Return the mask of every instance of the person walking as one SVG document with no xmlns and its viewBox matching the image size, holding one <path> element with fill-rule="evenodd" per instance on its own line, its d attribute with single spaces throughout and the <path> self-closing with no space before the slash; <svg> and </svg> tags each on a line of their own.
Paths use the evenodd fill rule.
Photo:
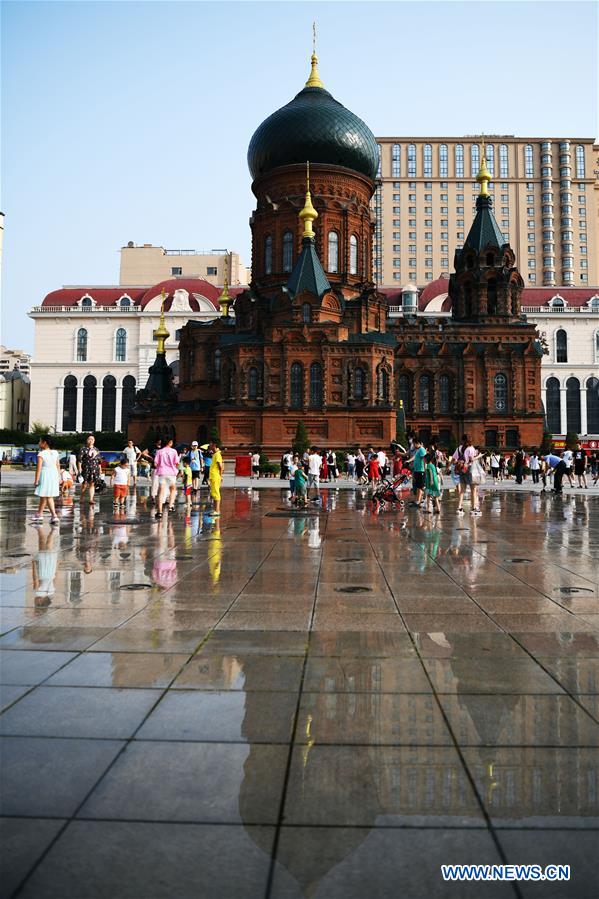
<svg viewBox="0 0 599 899">
<path fill-rule="evenodd" d="M 573 467 L 574 453 L 570 448 L 566 448 L 562 454 L 562 458 L 566 466 L 565 471 L 565 476 L 567 476 L 571 487 L 574 487 L 573 471 Z"/>
<path fill-rule="evenodd" d="M 422 504 L 425 481 L 426 450 L 422 445 L 420 438 L 416 437 L 414 440 L 414 449 L 412 454 L 406 463 L 412 463 L 412 492 L 415 496 L 415 501 L 410 502 L 410 506 L 419 506 Z"/>
<path fill-rule="evenodd" d="M 68 456 L 68 472 L 73 483 L 76 483 L 78 475 L 78 470 L 77 457 L 75 453 L 71 450 Z"/>
<path fill-rule="evenodd" d="M 133 440 L 128 440 L 127 446 L 124 448 L 123 453 L 126 458 L 129 468 L 129 472 L 131 476 L 132 482 L 134 488 L 137 486 L 138 462 L 141 452 L 135 445 Z"/>
<path fill-rule="evenodd" d="M 514 470 L 516 481 L 519 485 L 523 483 L 524 463 L 524 450 L 520 447 L 517 451 L 514 458 Z"/>
<path fill-rule="evenodd" d="M 52 448 L 51 439 L 48 434 L 39 438 L 39 449 L 37 460 L 34 486 L 35 495 L 39 497 L 38 510 L 31 520 L 32 525 L 43 523 L 43 513 L 47 505 L 51 516 L 51 524 L 59 524 L 59 519 L 55 507 L 55 497 L 59 497 L 60 489 L 60 464 L 58 452 Z"/>
<path fill-rule="evenodd" d="M 490 458 L 490 464 L 493 481 L 497 482 L 499 478 L 500 466 L 500 459 L 498 453 L 495 451 L 493 451 Z"/>
<path fill-rule="evenodd" d="M 173 447 L 173 438 L 169 438 L 166 442 L 165 446 L 158 450 L 155 457 L 155 467 L 159 482 L 159 490 L 156 505 L 155 519 L 162 519 L 162 512 L 168 491 L 169 512 L 175 512 L 174 506 L 176 494 L 176 481 L 178 473 L 179 459 L 179 455 Z"/>
<path fill-rule="evenodd" d="M 316 492 L 316 497 L 313 499 L 318 499 L 320 495 L 319 487 L 320 477 L 320 473 L 323 461 L 316 447 L 311 447 L 308 462 L 308 483 L 307 490 L 309 491 L 312 486 Z M 296 479 L 296 489 L 297 491 L 298 484 Z"/>
<path fill-rule="evenodd" d="M 113 498 L 113 507 L 116 511 L 120 508 L 124 512 L 131 476 L 131 464 L 128 460 L 128 456 L 124 453 L 118 464 L 114 468 L 112 472 Z"/>
<path fill-rule="evenodd" d="M 194 440 L 191 445 L 191 449 L 189 455 L 189 465 L 192 475 L 192 491 L 197 492 L 200 487 L 200 479 L 202 468 L 202 456 L 199 447 L 198 441 Z"/>
<path fill-rule="evenodd" d="M 359 446 L 356 453 L 355 462 L 355 474 L 358 484 L 363 484 L 365 481 L 364 477 L 365 471 L 366 460 L 362 450 Z"/>
<path fill-rule="evenodd" d="M 79 474 L 82 479 L 81 501 L 88 490 L 89 494 L 89 505 L 93 507 L 95 490 L 101 478 L 101 455 L 99 451 L 95 446 L 95 435 L 89 434 L 86 439 L 86 444 L 80 452 L 78 466 Z"/>
<path fill-rule="evenodd" d="M 258 450 L 255 450 L 251 457 L 251 479 L 259 479 L 260 475 L 260 454 Z"/>
<path fill-rule="evenodd" d="M 210 469 L 212 461 L 212 454 L 209 447 L 208 450 L 204 453 L 203 458 L 203 475 L 201 483 L 201 486 L 209 486 L 209 481 Z"/>
<path fill-rule="evenodd" d="M 533 485 L 539 483 L 541 463 L 539 457 L 538 452 L 535 448 L 530 456 L 529 465 L 531 473 Z"/>
<path fill-rule="evenodd" d="M 375 489 L 380 479 L 380 471 L 378 458 L 378 454 L 371 449 L 368 461 L 368 475 L 369 485 Z"/>
<path fill-rule="evenodd" d="M 323 450 L 322 461 L 320 473 L 320 479 L 323 483 L 329 480 L 329 475 L 328 454 L 326 450 Z"/>
<path fill-rule="evenodd" d="M 220 516 L 221 500 L 221 485 L 224 468 L 223 460 L 219 446 L 214 439 L 209 446 L 212 452 L 212 459 L 210 467 L 209 481 L 210 493 L 214 505 L 213 516 Z"/>
<path fill-rule="evenodd" d="M 295 473 L 299 466 L 300 468 L 300 462 L 299 457 L 297 454 L 292 457 L 292 461 L 288 464 L 287 469 L 289 484 L 290 498 L 292 502 L 294 500 L 295 490 Z"/>
<path fill-rule="evenodd" d="M 470 487 L 471 501 L 471 514 L 477 515 L 481 515 L 478 503 L 478 492 L 477 485 L 473 483 L 472 479 L 471 468 L 472 464 L 480 455 L 473 445 L 468 435 L 463 435 L 461 443 L 453 454 L 454 470 L 459 477 L 459 481 L 457 487 L 459 498 L 458 514 L 463 514 L 463 496 L 467 488 Z"/>
<path fill-rule="evenodd" d="M 425 466 L 425 479 L 426 513 L 440 514 L 441 510 L 440 506 L 441 484 L 437 462 L 436 452 L 432 451 L 426 455 Z"/>
<path fill-rule="evenodd" d="M 141 460 L 150 465 L 151 479 L 150 499 L 151 505 L 155 503 L 159 487 L 159 479 L 155 467 L 155 457 L 157 452 L 162 446 L 162 442 L 160 438 L 155 441 L 154 447 L 151 450 L 149 447 L 143 450 L 140 454 L 138 462 Z"/>
<path fill-rule="evenodd" d="M 577 479 L 579 488 L 587 488 L 586 470 L 588 461 L 588 455 L 579 441 L 574 452 L 574 472 Z"/>
<path fill-rule="evenodd" d="M 355 468 L 356 458 L 354 453 L 351 450 L 347 455 L 347 480 L 354 480 L 355 476 Z"/>
<path fill-rule="evenodd" d="M 502 482 L 506 476 L 506 460 L 504 455 L 500 453 L 499 458 L 499 478 Z"/>
</svg>

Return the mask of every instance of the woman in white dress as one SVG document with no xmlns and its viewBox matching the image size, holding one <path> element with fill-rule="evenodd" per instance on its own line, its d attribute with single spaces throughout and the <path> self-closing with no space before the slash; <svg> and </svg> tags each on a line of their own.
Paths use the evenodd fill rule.
<svg viewBox="0 0 599 899">
<path fill-rule="evenodd" d="M 59 495 L 60 469 L 59 455 L 57 451 L 51 448 L 51 441 L 49 435 L 45 435 L 39 439 L 39 448 L 35 478 L 35 494 L 40 498 L 37 513 L 32 519 L 32 523 L 43 523 L 43 513 L 47 504 L 51 516 L 51 524 L 59 524 L 59 519 L 56 513 L 54 498 Z"/>
</svg>

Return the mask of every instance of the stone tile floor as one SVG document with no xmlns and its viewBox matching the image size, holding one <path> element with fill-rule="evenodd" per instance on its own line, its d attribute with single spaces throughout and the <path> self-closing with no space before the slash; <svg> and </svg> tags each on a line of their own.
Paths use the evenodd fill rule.
<svg viewBox="0 0 599 899">
<path fill-rule="evenodd" d="M 34 499 L 23 485 L 0 490 L 1 586 L 2 896 L 62 899 L 231 899 L 439 897 L 597 897 L 599 879 L 599 498 L 581 492 L 562 499 L 523 491 L 487 492 L 481 518 L 457 517 L 455 497 L 447 492 L 440 520 L 412 509 L 373 515 L 364 491 L 326 491 L 322 510 L 290 515 L 280 489 L 226 490 L 220 520 L 200 506 L 187 521 L 182 507 L 156 524 L 143 496 L 130 500 L 125 518 L 113 517 L 109 496 L 101 498 L 93 515 L 74 501 L 56 530 L 27 525 Z M 571 864 L 569 883 L 443 883 L 441 863 L 502 863 Z"/>
</svg>

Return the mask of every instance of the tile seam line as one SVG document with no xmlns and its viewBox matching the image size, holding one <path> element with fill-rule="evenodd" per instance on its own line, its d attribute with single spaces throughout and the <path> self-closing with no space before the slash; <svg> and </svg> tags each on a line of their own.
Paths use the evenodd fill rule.
<svg viewBox="0 0 599 899">
<path fill-rule="evenodd" d="M 456 736 L 447 716 L 438 698 L 434 685 L 416 645 L 412 632 L 408 629 L 401 611 L 396 602 L 396 607 L 401 620 L 406 628 L 411 642 L 423 669 L 425 675 L 431 686 L 436 703 L 452 741 L 466 777 L 472 789 L 497 852 L 502 862 L 507 865 L 508 860 L 501 843 L 495 832 L 491 818 L 486 809 L 479 791 L 458 743 Z M 372 552 L 376 560 L 395 601 L 395 597 L 386 576 L 385 572 L 369 534 L 365 531 Z M 408 532 L 408 540 L 418 545 L 427 557 L 432 560 L 433 564 L 443 571 L 427 549 L 424 543 L 420 543 Z M 522 894 L 517 884 L 512 884 L 514 893 L 517 899 L 523 899 Z M 448 573 L 443 572 L 458 586 L 456 581 Z"/>
</svg>

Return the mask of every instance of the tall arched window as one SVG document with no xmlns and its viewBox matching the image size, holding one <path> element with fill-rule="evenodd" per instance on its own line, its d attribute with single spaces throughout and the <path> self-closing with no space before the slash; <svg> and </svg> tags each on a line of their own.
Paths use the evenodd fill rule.
<svg viewBox="0 0 599 899">
<path fill-rule="evenodd" d="M 508 148 L 506 144 L 501 144 L 499 148 L 499 156 L 500 178 L 506 178 L 509 176 L 508 157 Z"/>
<path fill-rule="evenodd" d="M 114 431 L 116 418 L 116 379 L 110 375 L 106 375 L 103 380 L 102 385 L 102 431 Z"/>
<path fill-rule="evenodd" d="M 323 400 L 323 381 L 322 364 L 315 362 L 310 365 L 310 405 L 313 407 L 321 407 Z"/>
<path fill-rule="evenodd" d="M 452 402 L 452 381 L 450 375 L 441 375 L 439 379 L 439 411 L 442 413 L 447 413 L 451 412 Z"/>
<path fill-rule="evenodd" d="M 258 370 L 255 366 L 251 366 L 248 373 L 248 397 L 251 401 L 257 399 L 258 395 Z"/>
<path fill-rule="evenodd" d="M 290 374 L 290 407 L 296 409 L 302 408 L 303 402 L 303 367 L 301 363 L 296 362 L 291 365 Z"/>
<path fill-rule="evenodd" d="M 599 435 L 599 379 L 595 377 L 590 377 L 586 383 L 587 426 L 587 434 Z"/>
<path fill-rule="evenodd" d="M 236 377 L 235 368 L 234 364 L 231 363 L 227 366 L 224 381 L 224 395 L 225 399 L 231 401 L 235 399 Z"/>
<path fill-rule="evenodd" d="M 400 157 L 401 149 L 399 144 L 393 144 L 392 149 L 392 177 L 399 178 L 401 174 L 401 168 Z"/>
<path fill-rule="evenodd" d="M 339 269 L 339 237 L 336 231 L 330 231 L 328 235 L 328 272 L 337 273 Z"/>
<path fill-rule="evenodd" d="M 286 231 L 283 236 L 283 272 L 291 272 L 293 263 L 293 235 L 291 231 Z"/>
<path fill-rule="evenodd" d="M 533 149 L 531 145 L 526 145 L 524 149 L 525 173 L 525 177 L 534 177 Z"/>
<path fill-rule="evenodd" d="M 503 373 L 497 373 L 494 378 L 494 408 L 496 411 L 503 412 L 507 411 L 507 384 L 508 384 L 506 375 Z"/>
<path fill-rule="evenodd" d="M 431 412 L 431 399 L 430 395 L 431 391 L 431 380 L 429 375 L 424 374 L 420 376 L 418 384 L 418 406 L 420 412 Z"/>
<path fill-rule="evenodd" d="M 92 297 L 86 296 L 82 298 L 80 306 L 83 307 L 87 308 L 92 307 L 93 303 Z"/>
<path fill-rule="evenodd" d="M 567 363 L 568 359 L 567 348 L 567 332 L 563 329 L 559 329 L 556 333 L 555 338 L 556 358 L 556 362 L 561 363 Z"/>
<path fill-rule="evenodd" d="M 135 403 L 136 389 L 136 380 L 132 375 L 128 375 L 123 378 L 122 387 L 121 431 L 127 432 L 130 413 Z"/>
<path fill-rule="evenodd" d="M 478 144 L 472 144 L 470 150 L 470 160 L 471 176 L 475 177 L 478 172 L 480 163 L 480 149 Z"/>
<path fill-rule="evenodd" d="M 558 379 L 554 377 L 550 377 L 547 381 L 546 388 L 546 410 L 547 428 L 553 434 L 562 434 L 561 427 L 560 383 Z"/>
<path fill-rule="evenodd" d="M 409 144 L 407 152 L 408 170 L 408 177 L 416 177 L 416 148 L 415 144 Z"/>
<path fill-rule="evenodd" d="M 358 240 L 356 236 L 352 234 L 350 237 L 350 241 L 349 244 L 350 248 L 349 267 L 350 274 L 356 275 L 358 271 Z"/>
<path fill-rule="evenodd" d="M 115 360 L 118 362 L 122 362 L 126 361 L 127 345 L 127 334 L 125 328 L 118 328 L 115 337 Z"/>
<path fill-rule="evenodd" d="M 492 278 L 487 281 L 487 313 L 490 315 L 496 315 L 497 313 L 498 302 L 497 295 L 497 284 L 496 279 Z M 492 260 L 491 264 L 493 264 Z"/>
<path fill-rule="evenodd" d="M 312 319 L 312 309 L 310 303 L 304 302 L 302 305 L 301 309 L 302 323 L 310 323 Z"/>
<path fill-rule="evenodd" d="M 80 328 L 77 333 L 76 356 L 76 360 L 79 362 L 83 362 L 87 361 L 88 341 L 88 331 L 84 328 Z"/>
<path fill-rule="evenodd" d="M 439 177 L 448 177 L 448 148 L 446 144 L 441 144 L 439 147 Z"/>
<path fill-rule="evenodd" d="M 412 388 L 410 375 L 406 374 L 401 374 L 398 379 L 398 402 L 402 402 L 404 411 L 408 413 L 412 411 Z"/>
<path fill-rule="evenodd" d="M 354 370 L 354 398 L 359 399 L 363 399 L 365 395 L 365 374 L 364 370 L 361 366 L 357 366 Z"/>
<path fill-rule="evenodd" d="M 486 144 L 486 150 L 485 155 L 486 159 L 487 167 L 492 177 L 494 174 L 494 146 L 491 144 Z"/>
<path fill-rule="evenodd" d="M 384 367 L 379 368 L 377 373 L 378 377 L 378 390 L 377 390 L 379 399 L 385 402 L 389 402 L 389 386 L 390 382 L 389 371 Z"/>
<path fill-rule="evenodd" d="M 76 431 L 77 403 L 77 380 L 75 376 L 70 375 L 64 378 L 63 403 L 62 431 Z"/>
<path fill-rule="evenodd" d="M 120 308 L 127 308 L 131 306 L 131 300 L 129 297 L 125 296 L 120 299 L 119 304 Z"/>
<path fill-rule="evenodd" d="M 464 148 L 462 144 L 457 144 L 455 147 L 455 174 L 456 178 L 460 178 L 464 177 Z"/>
<path fill-rule="evenodd" d="M 84 379 L 83 384 L 83 398 L 82 421 L 82 427 L 84 431 L 93 431 L 96 427 L 97 382 L 95 377 L 91 375 L 87 375 Z"/>
<path fill-rule="evenodd" d="M 264 270 L 265 274 L 272 274 L 272 236 L 266 236 L 264 243 Z"/>
<path fill-rule="evenodd" d="M 576 145 L 576 177 L 579 179 L 585 179 L 585 160 L 584 147 L 581 145 Z"/>
<path fill-rule="evenodd" d="M 429 144 L 425 144 L 423 150 L 424 172 L 423 170 L 424 177 L 432 177 L 432 146 Z"/>
<path fill-rule="evenodd" d="M 566 382 L 566 411 L 567 417 L 566 428 L 567 432 L 571 432 L 580 433 L 581 425 L 580 381 L 575 377 L 570 377 Z"/>
<path fill-rule="evenodd" d="M 213 362 L 214 370 L 214 381 L 220 381 L 221 373 L 221 351 L 217 348 L 214 353 L 214 358 Z"/>
</svg>

